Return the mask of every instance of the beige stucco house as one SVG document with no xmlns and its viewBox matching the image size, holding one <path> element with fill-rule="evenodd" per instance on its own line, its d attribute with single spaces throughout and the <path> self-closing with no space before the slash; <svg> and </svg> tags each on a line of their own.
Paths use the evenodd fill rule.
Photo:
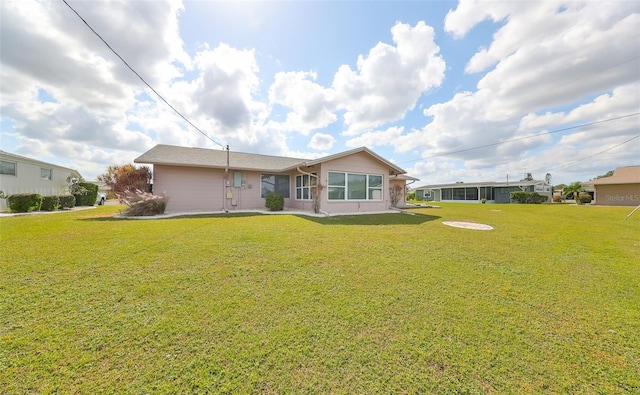
<svg viewBox="0 0 640 395">
<path fill-rule="evenodd" d="M 254 154 L 229 151 L 162 145 L 157 145 L 133 161 L 136 163 L 153 165 L 153 189 L 155 194 L 166 194 L 168 200 L 166 212 L 208 212 L 242 210 L 264 210 L 266 196 L 271 193 L 277 193 L 283 196 L 286 210 L 315 211 L 325 214 L 360 213 L 382 212 L 404 204 L 406 180 L 416 180 L 406 175 L 404 170 L 364 147 L 313 160 Z"/>
<path fill-rule="evenodd" d="M 620 167 L 615 170 L 612 176 L 597 179 L 583 183 L 584 188 L 590 187 L 594 187 L 594 200 L 593 204 L 600 205 L 631 206 L 636 206 L 640 205 L 640 166 L 629 166 L 625 167 Z"/>
</svg>

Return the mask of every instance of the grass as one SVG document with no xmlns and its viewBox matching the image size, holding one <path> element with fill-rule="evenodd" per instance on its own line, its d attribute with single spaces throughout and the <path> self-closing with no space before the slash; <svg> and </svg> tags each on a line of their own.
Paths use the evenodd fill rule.
<svg viewBox="0 0 640 395">
<path fill-rule="evenodd" d="M 640 214 L 623 221 L 632 208 L 564 205 L 497 205 L 443 204 L 441 208 L 415 209 L 412 215 L 383 215 L 312 218 L 283 215 L 238 215 L 189 217 L 158 220 L 117 220 L 110 217 L 121 207 L 107 206 L 85 211 L 0 219 L 0 389 L 6 394 L 101 393 L 367 393 L 638 393 L 640 387 Z M 444 220 L 481 222 L 495 227 L 491 232 L 445 227 Z"/>
</svg>

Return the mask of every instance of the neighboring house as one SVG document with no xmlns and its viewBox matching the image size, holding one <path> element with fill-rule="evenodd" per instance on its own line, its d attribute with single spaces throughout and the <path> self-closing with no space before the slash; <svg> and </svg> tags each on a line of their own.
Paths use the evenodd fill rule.
<svg viewBox="0 0 640 395">
<path fill-rule="evenodd" d="M 60 195 L 68 194 L 67 178 L 71 176 L 79 178 L 80 176 L 76 170 L 17 155 L 0 150 L 0 188 L 6 196 L 14 194 L 25 193 L 37 193 L 43 196 Z M 0 199 L 0 211 L 5 211 L 7 208 L 6 199 Z"/>
<path fill-rule="evenodd" d="M 510 203 L 510 193 L 515 191 L 536 192 L 541 195 L 548 197 L 548 201 L 551 202 L 552 198 L 551 186 L 544 180 L 534 180 L 530 181 L 498 182 L 461 183 L 430 185 L 421 186 L 411 189 L 415 192 L 417 200 L 452 202 L 481 202 L 484 198 L 487 202 L 500 203 Z"/>
<path fill-rule="evenodd" d="M 636 206 L 640 205 L 640 166 L 628 166 L 626 167 L 620 167 L 615 170 L 612 176 L 600 178 L 583 183 L 583 187 L 587 188 L 590 187 L 594 188 L 594 200 L 593 204 L 600 205 L 627 206 Z"/>
<path fill-rule="evenodd" d="M 265 210 L 265 197 L 272 192 L 284 196 L 285 209 L 314 212 L 314 202 L 319 212 L 327 214 L 379 212 L 388 210 L 392 205 L 392 188 L 397 185 L 402 189 L 398 205 L 404 205 L 406 181 L 414 179 L 405 175 L 404 170 L 364 147 L 313 160 L 253 154 L 230 151 L 158 145 L 134 160 L 135 163 L 152 164 L 154 189 L 156 195 L 166 194 L 168 200 L 166 212 L 208 212 L 238 210 Z M 315 203 L 313 196 L 318 184 L 322 187 Z"/>
</svg>

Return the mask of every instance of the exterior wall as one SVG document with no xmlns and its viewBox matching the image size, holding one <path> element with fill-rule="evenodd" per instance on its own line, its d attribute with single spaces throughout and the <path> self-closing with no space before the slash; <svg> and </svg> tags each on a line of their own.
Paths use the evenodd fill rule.
<svg viewBox="0 0 640 395">
<path fill-rule="evenodd" d="M 168 199 L 166 213 L 218 211 L 223 210 L 223 182 L 224 170 L 203 168 L 154 165 L 154 194 L 159 195 L 166 192 Z"/>
<path fill-rule="evenodd" d="M 372 212 L 387 211 L 391 206 L 389 188 L 389 168 L 378 160 L 363 152 L 335 159 L 331 161 L 324 162 L 315 166 L 320 168 L 318 172 L 321 182 L 325 187 L 322 192 L 321 210 L 330 214 Z M 383 175 L 382 195 L 383 194 L 382 200 L 378 201 L 358 200 L 346 200 L 342 201 L 328 200 L 328 171 Z"/>
<path fill-rule="evenodd" d="M 28 163 L 11 158 L 2 157 L 2 160 L 16 163 L 16 175 L 0 175 L 0 189 L 7 195 L 23 193 L 36 193 L 43 196 L 60 195 L 64 195 L 69 193 L 66 180 L 74 171 L 70 169 L 52 165 Z M 41 177 L 41 168 L 52 169 L 52 180 L 43 180 Z M 7 206 L 6 199 L 0 199 L 0 211 L 7 211 Z"/>
<path fill-rule="evenodd" d="M 608 185 L 595 185 L 595 200 L 594 204 L 599 205 L 628 206 L 636 206 L 640 205 L 640 184 L 612 184 Z"/>
<path fill-rule="evenodd" d="M 400 187 L 400 194 L 396 207 L 401 207 L 406 206 L 406 180 L 390 179 L 390 186 L 388 190 L 390 194 L 391 194 L 391 192 L 396 186 Z M 389 197 L 390 201 L 391 199 L 391 195 Z"/>
</svg>

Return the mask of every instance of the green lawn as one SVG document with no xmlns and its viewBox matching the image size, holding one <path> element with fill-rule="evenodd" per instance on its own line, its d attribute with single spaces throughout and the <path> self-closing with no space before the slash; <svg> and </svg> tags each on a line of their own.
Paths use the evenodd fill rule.
<svg viewBox="0 0 640 395">
<path fill-rule="evenodd" d="M 157 220 L 117 220 L 110 217 L 121 207 L 107 206 L 84 211 L 0 218 L 0 392 L 4 394 L 193 393 L 298 393 L 366 394 L 379 393 L 640 393 L 640 212 L 623 221 L 632 208 L 559 205 L 443 204 L 441 208 L 414 209 L 415 215 L 396 214 L 325 218 L 261 215 L 200 216 Z M 445 220 L 472 221 L 494 226 L 492 232 L 453 228 L 441 224 Z"/>
</svg>

